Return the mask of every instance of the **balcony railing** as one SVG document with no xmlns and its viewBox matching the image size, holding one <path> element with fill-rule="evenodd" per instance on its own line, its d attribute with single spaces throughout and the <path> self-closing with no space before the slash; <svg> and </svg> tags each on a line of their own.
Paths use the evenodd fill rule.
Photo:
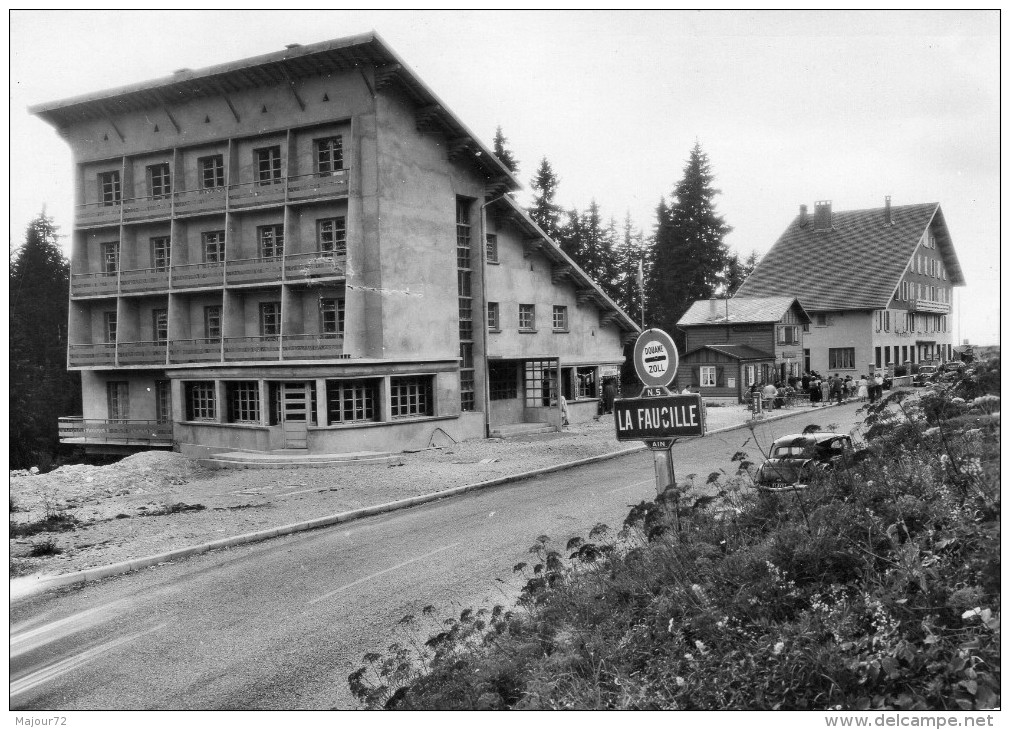
<svg viewBox="0 0 1010 730">
<path fill-rule="evenodd" d="M 70 344 L 68 350 L 69 355 L 68 359 L 70 367 L 114 366 L 116 362 L 116 343 L 97 343 L 95 344 Z"/>
<path fill-rule="evenodd" d="M 916 299 L 913 303 L 913 307 L 915 311 L 945 314 L 949 314 L 950 310 L 950 305 L 946 303 L 927 300 L 925 299 Z"/>
<path fill-rule="evenodd" d="M 283 354 L 285 359 L 339 359 L 343 357 L 343 337 L 335 334 L 296 334 L 283 336 Z"/>
<path fill-rule="evenodd" d="M 117 348 L 119 365 L 156 365 L 165 364 L 167 355 L 167 341 L 137 341 L 135 342 L 119 342 Z"/>
<path fill-rule="evenodd" d="M 173 340 L 170 345 L 169 357 L 172 363 L 201 362 L 220 362 L 222 358 L 222 343 L 220 338 L 205 338 L 203 339 L 195 339 Z"/>
<path fill-rule="evenodd" d="M 278 281 L 282 278 L 282 259 L 277 257 L 231 260 L 227 261 L 226 276 L 227 284 L 235 284 Z"/>
<path fill-rule="evenodd" d="M 71 279 L 71 293 L 75 296 L 115 295 L 118 290 L 118 276 L 116 272 L 109 273 L 102 272 L 98 273 L 73 273 Z"/>
<path fill-rule="evenodd" d="M 59 437 L 62 443 L 77 444 L 110 444 L 149 446 L 171 446 L 173 438 L 173 423 L 150 420 L 127 420 L 85 419 L 81 417 L 59 417 L 58 422 Z"/>
<path fill-rule="evenodd" d="M 169 271 L 167 267 L 160 267 L 132 270 L 123 270 L 120 274 L 120 289 L 123 293 L 140 291 L 163 290 L 169 288 Z"/>
<path fill-rule="evenodd" d="M 348 170 L 337 170 L 330 174 L 311 174 L 288 177 L 288 201 L 294 201 L 310 200 L 314 198 L 344 195 L 348 194 Z"/>
<path fill-rule="evenodd" d="M 172 267 L 172 285 L 174 289 L 210 286 L 223 286 L 224 265 L 221 261 L 213 263 L 201 263 L 177 265 Z"/>
<path fill-rule="evenodd" d="M 348 194 L 349 170 L 345 169 L 328 174 L 313 173 L 282 178 L 266 182 L 246 182 L 213 188 L 177 191 L 169 195 L 141 197 L 123 200 L 111 205 L 102 202 L 77 205 L 75 224 L 79 227 L 91 227 L 101 225 L 118 225 L 121 220 L 126 223 L 210 212 L 223 212 L 226 206 L 235 209 L 344 196 Z"/>
<path fill-rule="evenodd" d="M 139 197 L 123 201 L 123 221 L 126 222 L 171 217 L 173 208 L 172 203 L 172 195 Z"/>
<path fill-rule="evenodd" d="M 287 279 L 312 279 L 330 277 L 342 277 L 346 275 L 346 255 L 332 252 L 289 253 L 285 258 L 284 265 Z"/>
<path fill-rule="evenodd" d="M 224 356 L 226 361 L 245 361 L 280 360 L 280 338 L 276 336 L 258 336 L 254 337 L 224 337 Z"/>
</svg>

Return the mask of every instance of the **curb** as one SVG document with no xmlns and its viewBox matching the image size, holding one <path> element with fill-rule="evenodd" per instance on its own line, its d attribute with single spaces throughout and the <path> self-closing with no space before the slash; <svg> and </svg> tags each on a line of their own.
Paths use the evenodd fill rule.
<svg viewBox="0 0 1010 730">
<path fill-rule="evenodd" d="M 276 537 L 330 526 L 440 500 L 473 491 L 525 480 L 534 477 L 613 459 L 647 450 L 645 444 L 607 453 L 440 491 L 281 526 L 221 539 L 199 545 L 176 549 L 155 555 L 65 574 L 38 578 L 34 586 L 35 590 L 44 590 L 94 581 L 135 571 L 210 551 L 263 541 Z M 739 424 L 709 431 L 707 435 L 726 432 L 749 427 L 750 423 Z M 786 413 L 763 418 L 761 424 L 800 414 Z"/>
</svg>

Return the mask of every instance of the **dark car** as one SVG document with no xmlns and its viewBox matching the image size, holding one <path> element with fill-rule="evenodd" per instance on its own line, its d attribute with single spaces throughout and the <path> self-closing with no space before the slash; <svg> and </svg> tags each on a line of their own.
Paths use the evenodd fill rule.
<svg viewBox="0 0 1010 730">
<path fill-rule="evenodd" d="M 921 365 L 919 368 L 917 373 L 913 376 L 912 381 L 913 386 L 924 386 L 935 379 L 938 373 L 938 366 L 934 365 Z"/>
<path fill-rule="evenodd" d="M 793 434 L 781 437 L 772 444 L 768 459 L 759 467 L 755 480 L 758 490 L 771 492 L 791 490 L 804 487 L 814 472 L 833 468 L 843 459 L 853 455 L 852 439 L 846 434 L 830 432 L 812 432 L 801 434 Z"/>
</svg>

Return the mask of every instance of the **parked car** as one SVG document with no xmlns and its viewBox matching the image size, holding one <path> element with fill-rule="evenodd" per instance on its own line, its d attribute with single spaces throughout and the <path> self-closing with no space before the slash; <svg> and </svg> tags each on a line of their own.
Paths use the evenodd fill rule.
<svg viewBox="0 0 1010 730">
<path fill-rule="evenodd" d="M 813 432 L 801 434 L 791 434 L 779 438 L 772 444 L 768 458 L 758 469 L 755 481 L 759 490 L 771 492 L 786 491 L 806 487 L 811 475 L 817 471 L 835 468 L 839 462 L 853 455 L 853 447 L 851 439 L 847 434 L 830 432 Z"/>
<path fill-rule="evenodd" d="M 967 365 L 963 362 L 958 360 L 953 360 L 945 363 L 943 367 L 945 372 L 963 372 Z"/>
<path fill-rule="evenodd" d="M 934 365 L 920 365 L 918 371 L 913 377 L 912 382 L 913 386 L 924 386 L 933 380 L 938 373 L 938 366 Z"/>
</svg>

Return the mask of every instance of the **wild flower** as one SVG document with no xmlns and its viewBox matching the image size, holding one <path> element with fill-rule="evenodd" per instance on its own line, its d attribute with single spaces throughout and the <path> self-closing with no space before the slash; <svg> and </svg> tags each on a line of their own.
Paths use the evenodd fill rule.
<svg viewBox="0 0 1010 730">
<path fill-rule="evenodd" d="M 772 651 L 775 656 L 781 654 L 785 647 L 784 641 L 778 641 L 774 646 Z"/>
</svg>

